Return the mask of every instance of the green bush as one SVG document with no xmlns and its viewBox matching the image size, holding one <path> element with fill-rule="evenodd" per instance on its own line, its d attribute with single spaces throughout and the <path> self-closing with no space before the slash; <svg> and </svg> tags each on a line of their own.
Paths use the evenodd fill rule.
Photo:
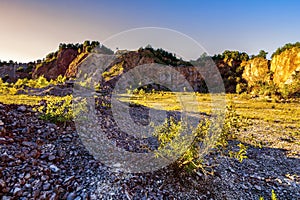
<svg viewBox="0 0 300 200">
<path fill-rule="evenodd" d="M 292 79 L 292 83 L 288 84 L 286 84 L 278 91 L 281 93 L 282 97 L 286 99 L 289 98 L 296 97 L 300 97 L 300 72 L 296 72 L 293 76 Z"/>
<path fill-rule="evenodd" d="M 159 144 L 158 151 L 156 152 L 156 156 L 165 157 L 174 157 L 180 155 L 180 157 L 174 164 L 179 170 L 184 169 L 190 172 L 199 169 L 206 173 L 205 167 L 203 163 L 203 157 L 200 153 L 201 148 L 216 138 L 207 137 L 211 131 L 218 137 L 216 141 L 213 146 L 217 149 L 222 150 L 227 146 L 229 139 L 234 139 L 236 132 L 238 132 L 240 128 L 245 127 L 248 123 L 247 119 L 245 119 L 236 114 L 235 110 L 232 106 L 228 106 L 226 110 L 225 119 L 223 123 L 221 117 L 212 117 L 212 119 L 205 119 L 201 121 L 196 129 L 192 130 L 192 135 L 186 135 L 182 136 L 184 132 L 190 131 L 185 124 L 182 124 L 182 122 L 176 122 L 172 119 L 166 120 L 164 124 L 155 128 L 154 135 L 158 138 Z M 237 152 L 236 156 L 241 162 L 244 157 L 245 159 L 246 149 L 242 146 L 240 146 L 241 151 Z M 191 141 L 189 137 L 193 137 L 192 144 Z"/>
<path fill-rule="evenodd" d="M 37 108 L 37 112 L 38 111 L 41 113 L 40 118 L 46 120 L 48 120 L 54 122 L 66 122 L 72 120 L 74 115 L 73 114 L 72 106 L 71 102 L 72 100 L 72 96 L 69 95 L 61 98 L 57 97 L 52 97 L 48 100 L 47 100 L 46 104 Z"/>
<path fill-rule="evenodd" d="M 246 156 L 247 150 L 248 147 L 244 145 L 241 143 L 240 142 L 237 146 L 239 147 L 239 151 L 237 152 L 233 151 L 229 151 L 229 156 L 235 158 L 240 162 L 244 161 L 242 160 L 249 157 Z"/>
</svg>

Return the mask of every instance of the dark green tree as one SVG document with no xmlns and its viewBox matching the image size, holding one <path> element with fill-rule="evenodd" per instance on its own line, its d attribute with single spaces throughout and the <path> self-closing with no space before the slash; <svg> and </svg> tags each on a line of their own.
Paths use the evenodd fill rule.
<svg viewBox="0 0 300 200">
<path fill-rule="evenodd" d="M 263 51 L 265 50 L 260 50 L 259 54 L 255 57 L 260 57 L 266 59 L 266 57 L 268 53 L 269 52 Z"/>
</svg>

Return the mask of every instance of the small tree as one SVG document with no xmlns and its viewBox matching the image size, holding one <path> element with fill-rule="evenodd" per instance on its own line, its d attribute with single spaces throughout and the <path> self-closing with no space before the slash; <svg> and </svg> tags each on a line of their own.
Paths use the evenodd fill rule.
<svg viewBox="0 0 300 200">
<path fill-rule="evenodd" d="M 90 41 L 86 40 L 86 42 L 85 40 L 83 46 L 85 47 L 90 46 Z"/>
<path fill-rule="evenodd" d="M 266 57 L 268 53 L 269 52 L 263 51 L 265 50 L 260 50 L 259 55 L 258 53 L 257 57 L 261 57 L 265 59 L 266 59 Z"/>
</svg>

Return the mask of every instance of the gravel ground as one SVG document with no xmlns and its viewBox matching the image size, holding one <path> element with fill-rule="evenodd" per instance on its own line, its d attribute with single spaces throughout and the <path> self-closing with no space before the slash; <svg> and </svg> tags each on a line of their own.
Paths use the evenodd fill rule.
<svg viewBox="0 0 300 200">
<path fill-rule="evenodd" d="M 37 115 L 30 107 L 17 105 L 0 105 L 0 198 L 5 199 L 116 199 L 249 199 L 258 199 L 262 196 L 269 200 L 272 188 L 280 199 L 300 199 L 300 158 L 292 158 L 287 156 L 287 151 L 283 149 L 269 148 L 261 148 L 250 146 L 247 152 L 248 158 L 241 163 L 236 160 L 217 153 L 213 153 L 207 156 L 207 164 L 214 165 L 214 176 L 179 173 L 170 166 L 155 172 L 139 174 L 131 174 L 119 172 L 114 172 L 93 158 L 83 145 L 72 122 L 58 125 L 40 120 Z M 230 142 L 231 149 L 236 147 L 237 140 Z"/>
</svg>

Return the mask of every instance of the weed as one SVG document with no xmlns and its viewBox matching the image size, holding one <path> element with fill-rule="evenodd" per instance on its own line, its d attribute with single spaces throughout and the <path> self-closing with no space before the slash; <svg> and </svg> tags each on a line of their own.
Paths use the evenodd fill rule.
<svg viewBox="0 0 300 200">
<path fill-rule="evenodd" d="M 73 96 L 66 96 L 62 98 L 51 98 L 48 100 L 47 100 L 46 104 L 39 107 L 36 109 L 42 114 L 40 115 L 41 119 L 48 120 L 54 122 L 66 122 L 71 120 L 72 118 L 73 120 L 73 112 L 71 103 L 72 97 Z"/>
<path fill-rule="evenodd" d="M 239 151 L 238 152 L 230 151 L 229 152 L 230 157 L 236 158 L 239 162 L 240 162 L 244 161 L 242 160 L 249 157 L 246 156 L 247 150 L 247 146 L 246 146 L 241 143 L 240 142 L 237 146 L 239 147 Z"/>
<path fill-rule="evenodd" d="M 219 117 L 214 117 L 211 119 L 205 119 L 200 122 L 196 128 L 190 128 L 181 122 L 176 122 L 172 119 L 166 120 L 164 124 L 155 128 L 154 134 L 158 139 L 160 145 L 157 152 L 156 151 L 156 156 L 167 157 L 181 156 L 175 163 L 175 166 L 179 169 L 184 169 L 188 171 L 194 171 L 198 169 L 202 169 L 202 172 L 206 173 L 205 167 L 203 163 L 203 156 L 199 151 L 206 151 L 205 147 L 211 145 L 206 145 L 215 140 L 209 136 L 212 131 L 217 137 L 217 142 L 212 145 L 221 150 L 227 146 L 228 140 L 234 138 L 234 134 L 240 128 L 245 125 L 243 119 L 236 114 L 232 106 L 228 106 L 226 112 L 224 124 L 222 124 Z M 240 150 L 235 157 L 241 161 L 245 158 L 246 151 L 246 147 L 241 144 L 239 144 Z M 188 132 L 193 132 L 189 135 L 182 134 Z"/>
</svg>

